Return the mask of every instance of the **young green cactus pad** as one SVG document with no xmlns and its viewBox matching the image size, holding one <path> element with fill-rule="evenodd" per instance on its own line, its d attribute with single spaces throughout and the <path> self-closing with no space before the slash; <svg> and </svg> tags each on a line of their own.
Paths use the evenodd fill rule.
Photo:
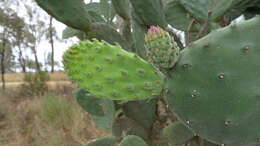
<svg viewBox="0 0 260 146">
<path fill-rule="evenodd" d="M 64 54 L 63 60 L 66 73 L 67 73 L 70 78 L 78 83 L 80 87 L 90 92 L 98 97 L 111 99 L 116 100 L 122 100 L 126 101 L 140 99 L 148 99 L 153 97 L 161 92 L 163 83 L 163 79 L 164 77 L 162 73 L 158 71 L 155 67 L 134 54 L 128 52 L 124 50 L 120 47 L 111 45 L 105 42 L 93 41 L 85 41 L 73 46 Z"/>
<path fill-rule="evenodd" d="M 251 20 L 248 20 L 239 24 L 235 24 L 230 26 L 213 32 L 207 36 L 193 43 L 190 47 L 183 51 L 179 60 L 171 74 L 171 79 L 167 80 L 167 87 L 169 91 L 167 95 L 167 99 L 170 106 L 177 114 L 183 122 L 193 130 L 198 135 L 208 140 L 217 144 L 256 146 L 260 144 L 260 76 L 260 17 L 256 17 Z"/>
<path fill-rule="evenodd" d="M 148 31 L 148 32 L 145 36 L 145 44 L 147 51 L 147 55 L 149 62 L 150 62 L 154 64 L 160 68 L 172 68 L 178 60 L 179 56 L 179 52 L 180 50 L 177 44 L 174 40 L 169 34 L 159 27 L 152 26 Z"/>
</svg>

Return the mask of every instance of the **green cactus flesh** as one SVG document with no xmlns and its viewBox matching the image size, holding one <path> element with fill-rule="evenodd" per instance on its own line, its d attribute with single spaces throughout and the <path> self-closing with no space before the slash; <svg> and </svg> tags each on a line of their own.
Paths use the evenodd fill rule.
<svg viewBox="0 0 260 146">
<path fill-rule="evenodd" d="M 70 78 L 78 83 L 81 88 L 86 90 L 98 97 L 111 99 L 116 100 L 121 100 L 126 101 L 140 99 L 148 99 L 153 97 L 161 92 L 164 78 L 163 74 L 156 69 L 152 64 L 150 64 L 139 57 L 122 49 L 121 47 L 111 45 L 105 42 L 100 42 L 96 41 L 92 42 L 88 41 L 85 41 L 73 46 L 64 54 L 63 60 L 64 66 L 66 72 Z"/>
<path fill-rule="evenodd" d="M 121 141 L 120 146 L 148 146 L 145 141 L 141 138 L 137 136 L 133 135 L 129 135 L 125 137 L 123 137 L 125 138 Z"/>
<path fill-rule="evenodd" d="M 176 145 L 180 145 L 183 144 L 193 138 L 194 136 L 193 132 L 189 129 L 182 123 L 178 121 L 176 122 L 175 122 L 169 125 L 163 129 L 163 133 L 164 137 L 168 140 L 170 144 Z"/>
<path fill-rule="evenodd" d="M 143 127 L 135 121 L 127 117 L 118 117 L 118 118 L 114 120 L 112 127 L 112 133 L 114 137 L 120 138 L 127 135 L 135 135 L 140 137 L 145 140 L 148 140 L 148 131 L 146 131 L 144 127 Z"/>
<path fill-rule="evenodd" d="M 111 136 L 109 136 L 107 137 L 101 138 L 87 144 L 84 146 L 115 146 L 116 145 L 116 141 L 115 137 Z"/>
<path fill-rule="evenodd" d="M 237 145 L 259 145 L 260 135 L 260 76 L 260 17 L 256 18 L 215 31 L 203 38 L 193 43 L 191 46 L 181 53 L 181 57 L 167 82 L 167 86 L 168 90 L 167 99 L 172 110 L 176 112 L 180 119 L 198 135 L 208 140 L 217 144 Z"/>
<path fill-rule="evenodd" d="M 102 105 L 102 99 L 96 98 L 93 96 L 89 95 L 89 92 L 83 89 L 79 89 L 76 93 L 75 96 L 77 100 L 77 101 L 82 108 L 90 114 L 92 115 L 99 116 L 105 116 L 104 113 L 104 111 Z"/>
<path fill-rule="evenodd" d="M 160 68 L 172 68 L 178 60 L 179 56 L 179 52 L 180 50 L 177 44 L 174 40 L 169 34 L 159 27 L 152 26 L 148 31 L 147 35 L 145 37 L 145 43 L 147 51 L 147 56 L 149 61 L 154 64 Z"/>
<path fill-rule="evenodd" d="M 160 0 L 129 0 L 132 5 L 134 12 L 136 12 L 136 13 L 142 22 L 143 25 L 148 26 L 154 25 L 158 25 L 163 28 L 167 26 L 167 22 L 166 22 L 163 10 L 163 6 Z"/>
<path fill-rule="evenodd" d="M 147 130 L 151 129 L 151 127 L 155 121 L 156 119 L 156 114 L 157 100 L 155 99 L 153 99 L 149 101 L 139 101 L 141 100 L 136 101 L 132 101 L 128 102 L 122 106 L 123 112 L 126 116 L 132 119 L 141 125 Z"/>
</svg>

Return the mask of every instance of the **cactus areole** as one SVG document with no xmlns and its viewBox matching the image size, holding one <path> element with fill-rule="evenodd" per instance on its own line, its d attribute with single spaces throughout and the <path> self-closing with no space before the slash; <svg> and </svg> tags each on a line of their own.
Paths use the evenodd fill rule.
<svg viewBox="0 0 260 146">
<path fill-rule="evenodd" d="M 125 101 L 141 99 L 148 99 L 160 94 L 162 89 L 164 75 L 158 71 L 155 67 L 142 59 L 136 55 L 128 52 L 124 50 L 119 46 L 114 46 L 109 44 L 105 42 L 93 41 L 95 42 L 88 41 L 84 41 L 80 43 L 71 47 L 64 55 L 64 66 L 66 72 L 70 78 L 78 83 L 80 87 L 99 97 L 103 98 L 107 98 L 115 100 L 121 100 Z"/>
<path fill-rule="evenodd" d="M 180 119 L 198 135 L 212 142 L 219 144 L 224 144 L 238 146 L 253 146 L 260 145 L 260 56 L 260 17 L 255 18 L 241 23 L 237 25 L 233 25 L 214 32 L 198 41 L 194 42 L 191 46 L 181 53 L 181 57 L 175 68 L 171 73 L 172 77 L 167 81 L 167 87 L 170 89 L 167 98 L 171 108 L 177 113 Z"/>
</svg>

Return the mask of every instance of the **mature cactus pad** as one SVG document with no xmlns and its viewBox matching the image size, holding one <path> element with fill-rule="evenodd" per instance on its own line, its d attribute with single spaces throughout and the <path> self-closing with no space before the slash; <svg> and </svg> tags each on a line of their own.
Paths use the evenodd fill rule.
<svg viewBox="0 0 260 146">
<path fill-rule="evenodd" d="M 179 121 L 177 121 L 169 125 L 163 129 L 163 136 L 167 139 L 170 144 L 175 145 L 181 145 L 193 138 L 194 136 L 193 132 L 189 129 L 182 123 Z"/>
<path fill-rule="evenodd" d="M 177 44 L 171 36 L 165 31 L 159 27 L 152 26 L 148 31 L 148 32 L 145 36 L 145 44 L 147 51 L 147 55 L 149 62 L 150 62 L 156 65 L 157 67 L 166 69 L 167 68 L 172 68 L 178 60 L 179 56 L 179 52 L 180 50 Z"/>
<path fill-rule="evenodd" d="M 208 140 L 217 144 L 224 144 L 238 146 L 255 146 L 260 144 L 260 17 L 218 30 L 199 40 L 181 53 L 181 57 L 175 68 L 171 74 L 171 78 L 167 80 L 167 87 L 170 89 L 168 93 L 167 98 L 171 108 L 176 112 L 180 119 L 198 135 Z"/>
<path fill-rule="evenodd" d="M 120 143 L 119 146 L 148 146 L 145 141 L 141 138 L 137 136 L 133 135 L 129 135 L 125 137 L 124 138 Z"/>
<path fill-rule="evenodd" d="M 124 101 L 140 99 L 148 99 L 160 93 L 162 89 L 163 79 L 163 75 L 155 67 L 134 54 L 128 52 L 124 50 L 120 47 L 111 45 L 105 42 L 93 41 L 95 42 L 85 41 L 73 46 L 64 54 L 63 59 L 65 70 L 70 78 L 78 83 L 80 87 L 99 97 L 103 98 L 107 98 L 115 100 L 124 100 Z"/>
</svg>

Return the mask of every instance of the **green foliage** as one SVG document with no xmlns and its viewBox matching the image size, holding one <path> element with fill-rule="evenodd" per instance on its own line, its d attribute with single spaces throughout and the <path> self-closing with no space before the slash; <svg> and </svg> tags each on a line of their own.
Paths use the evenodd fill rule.
<svg viewBox="0 0 260 146">
<path fill-rule="evenodd" d="M 25 82 L 22 87 L 22 92 L 23 92 L 27 91 L 28 93 L 26 94 L 33 95 L 31 94 L 41 95 L 48 90 L 47 81 L 51 80 L 50 79 L 49 74 L 47 72 L 39 71 L 41 72 L 31 73 L 26 73 L 23 80 Z"/>
<path fill-rule="evenodd" d="M 242 145 L 240 144 L 253 145 L 257 145 L 258 134 L 260 129 L 259 125 L 260 119 L 258 115 L 260 111 L 260 105 L 258 101 L 259 91 L 258 87 L 260 82 L 258 77 L 260 73 L 259 67 L 260 45 L 259 39 L 260 35 L 260 18 L 258 17 L 239 24 L 234 24 L 230 26 L 211 33 L 211 34 L 195 42 L 181 54 L 181 58 L 172 72 L 172 78 L 168 80 L 167 87 L 170 89 L 167 98 L 171 109 L 175 111 L 183 122 L 186 122 L 189 127 L 198 135 L 219 144 Z"/>
<path fill-rule="evenodd" d="M 81 88 L 82 88 L 97 96 L 99 98 L 104 98 L 118 100 L 122 100 L 126 101 L 138 99 L 150 99 L 156 95 L 160 94 L 162 87 L 163 79 L 163 75 L 150 64 L 133 54 L 125 51 L 118 46 L 110 45 L 104 42 L 100 42 L 96 41 L 92 42 L 88 41 L 84 41 L 77 45 L 72 46 L 64 55 L 64 63 L 65 69 L 70 78 L 78 82 Z"/>
<path fill-rule="evenodd" d="M 130 136 L 127 136 L 121 141 L 120 146 L 148 146 L 145 142 L 144 140 L 137 136 L 132 135 L 128 135 Z"/>
</svg>

